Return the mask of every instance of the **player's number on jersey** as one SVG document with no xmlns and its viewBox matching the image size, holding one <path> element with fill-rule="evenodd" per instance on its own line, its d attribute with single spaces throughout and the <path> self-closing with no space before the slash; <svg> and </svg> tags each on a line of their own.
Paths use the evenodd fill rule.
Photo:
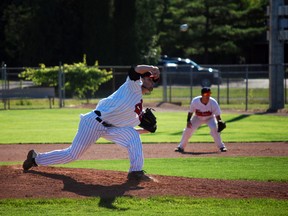
<svg viewBox="0 0 288 216">
<path fill-rule="evenodd" d="M 137 113 L 137 114 L 139 117 L 142 111 L 142 105 L 143 101 L 141 98 L 141 102 L 135 105 L 135 109 L 134 112 Z"/>
</svg>

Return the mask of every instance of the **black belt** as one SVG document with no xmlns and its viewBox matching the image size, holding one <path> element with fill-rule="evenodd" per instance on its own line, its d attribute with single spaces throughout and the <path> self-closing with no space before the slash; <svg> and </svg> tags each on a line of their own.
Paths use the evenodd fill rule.
<svg viewBox="0 0 288 216">
<path fill-rule="evenodd" d="M 95 119 L 104 126 L 107 127 L 112 127 L 113 125 L 108 123 L 104 121 L 100 118 L 101 114 L 101 112 L 97 110 L 94 110 L 94 112 L 97 116 Z"/>
</svg>

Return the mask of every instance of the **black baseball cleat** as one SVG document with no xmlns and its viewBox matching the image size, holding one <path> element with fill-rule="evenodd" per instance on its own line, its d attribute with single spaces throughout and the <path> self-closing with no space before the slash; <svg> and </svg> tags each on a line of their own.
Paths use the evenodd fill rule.
<svg viewBox="0 0 288 216">
<path fill-rule="evenodd" d="M 27 155 L 27 159 L 24 161 L 23 166 L 22 165 L 24 171 L 28 171 L 30 168 L 38 166 L 35 161 L 35 159 L 37 155 L 37 154 L 34 150 L 30 150 Z"/>
<path fill-rule="evenodd" d="M 180 147 L 177 147 L 177 149 L 176 147 L 174 151 L 176 152 L 183 153 L 184 151 L 184 149 Z"/>
<path fill-rule="evenodd" d="M 135 171 L 129 172 L 127 177 L 128 181 L 151 181 L 158 182 L 157 180 L 147 175 L 145 175 L 145 171 L 143 170 L 139 171 Z"/>
<path fill-rule="evenodd" d="M 219 151 L 223 152 L 227 152 L 227 148 L 225 147 L 223 147 L 219 149 L 221 150 Z"/>
</svg>

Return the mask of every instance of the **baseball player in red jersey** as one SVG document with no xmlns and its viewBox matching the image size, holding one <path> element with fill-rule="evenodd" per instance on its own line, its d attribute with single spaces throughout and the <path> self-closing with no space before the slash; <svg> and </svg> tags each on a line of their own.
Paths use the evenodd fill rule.
<svg viewBox="0 0 288 216">
<path fill-rule="evenodd" d="M 27 159 L 24 161 L 23 166 L 24 172 L 35 166 L 41 165 L 44 166 L 55 164 L 64 164 L 76 160 L 93 144 L 101 137 L 113 142 L 127 149 L 130 161 L 130 166 L 127 178 L 130 180 L 153 180 L 152 178 L 144 174 L 143 167 L 144 162 L 141 139 L 139 134 L 149 132 L 141 128 L 137 129 L 134 127 L 140 124 L 139 115 L 143 112 L 142 105 L 142 94 L 150 93 L 153 90 L 154 82 L 158 81 L 160 74 L 159 67 L 147 65 L 137 65 L 129 70 L 126 82 L 120 86 L 120 88 L 107 98 L 100 100 L 96 107 L 96 109 L 88 113 L 80 115 L 80 121 L 77 133 L 70 147 L 64 149 L 41 153 L 38 153 L 34 150 L 30 150 L 27 155 Z"/>
<path fill-rule="evenodd" d="M 201 96 L 198 96 L 192 99 L 189 110 L 187 118 L 187 125 L 182 135 L 182 138 L 179 145 L 175 150 L 177 152 L 184 152 L 184 150 L 187 145 L 189 140 L 194 132 L 198 129 L 200 125 L 204 124 L 208 125 L 210 129 L 210 133 L 221 152 L 226 152 L 227 149 L 221 139 L 220 134 L 217 130 L 217 122 L 221 121 L 221 110 L 216 100 L 211 97 L 211 91 L 209 87 L 204 87 L 201 91 Z"/>
</svg>

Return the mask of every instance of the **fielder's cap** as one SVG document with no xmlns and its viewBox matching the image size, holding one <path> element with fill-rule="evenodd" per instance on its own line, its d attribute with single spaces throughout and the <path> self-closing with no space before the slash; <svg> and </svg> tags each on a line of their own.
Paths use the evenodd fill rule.
<svg viewBox="0 0 288 216">
<path fill-rule="evenodd" d="M 201 94 L 210 93 L 211 93 L 211 89 L 208 87 L 203 87 L 201 90 Z"/>
<path fill-rule="evenodd" d="M 153 74 L 151 74 L 153 73 L 149 71 L 143 74 L 141 74 L 141 77 L 148 77 L 152 78 L 154 82 L 158 82 L 159 78 L 157 79 L 155 79 Z"/>
</svg>

